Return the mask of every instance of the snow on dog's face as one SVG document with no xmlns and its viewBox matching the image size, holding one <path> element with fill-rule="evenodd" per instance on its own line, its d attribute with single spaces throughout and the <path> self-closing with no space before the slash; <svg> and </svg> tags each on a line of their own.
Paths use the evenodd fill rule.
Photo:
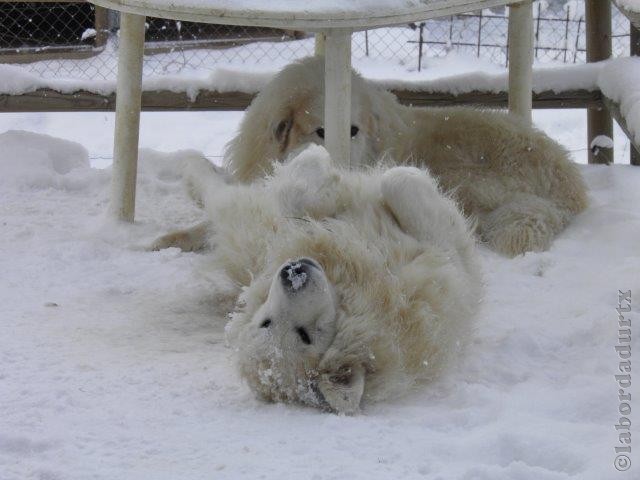
<svg viewBox="0 0 640 480">
<path fill-rule="evenodd" d="M 357 376 L 343 370 L 341 379 L 321 371 L 321 361 L 335 339 L 339 312 L 335 291 L 321 265 L 313 259 L 304 257 L 286 262 L 276 270 L 269 286 L 265 280 L 249 287 L 254 290 L 267 287 L 266 300 L 246 313 L 250 318 L 236 341 L 241 358 L 240 364 L 241 372 L 253 390 L 266 400 L 288 402 L 299 402 L 349 413 L 357 410 L 364 387 L 364 375 Z"/>
</svg>

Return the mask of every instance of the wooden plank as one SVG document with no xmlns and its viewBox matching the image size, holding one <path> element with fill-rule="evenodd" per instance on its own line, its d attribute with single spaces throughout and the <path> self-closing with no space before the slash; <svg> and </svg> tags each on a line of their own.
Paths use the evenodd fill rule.
<svg viewBox="0 0 640 480">
<path fill-rule="evenodd" d="M 95 10 L 94 27 L 96 31 L 96 35 L 94 44 L 96 48 L 102 49 L 106 45 L 108 38 L 109 33 L 108 16 L 108 10 L 102 7 L 94 6 Z"/>
<path fill-rule="evenodd" d="M 417 106 L 451 106 L 474 105 L 493 108 L 504 108 L 508 106 L 508 95 L 506 91 L 498 93 L 477 91 L 455 95 L 449 93 L 404 91 L 392 90 L 400 102 L 406 105 Z M 548 109 L 557 108 L 561 109 L 594 107 L 598 108 L 602 107 L 600 91 L 578 90 L 562 92 L 545 91 L 533 94 L 533 107 L 537 109 Z"/>
<path fill-rule="evenodd" d="M 101 53 L 102 49 L 98 49 L 87 45 L 77 48 L 66 46 L 58 48 L 53 48 L 43 49 L 42 47 L 24 48 L 16 49 L 20 52 L 12 53 L 0 53 L 0 63 L 24 64 L 48 60 L 67 60 L 71 59 L 76 60 L 90 58 Z M 10 51 L 8 48 L 4 51 Z"/>
<path fill-rule="evenodd" d="M 611 58 L 612 49 L 611 34 L 611 5 L 610 0 L 585 0 L 585 8 L 587 51 L 587 62 L 596 62 Z M 613 122 L 611 116 L 605 108 L 588 108 L 588 142 L 589 152 L 588 163 L 609 164 L 613 162 L 613 149 L 602 149 L 595 153 L 589 148 L 596 137 L 603 135 L 613 139 Z"/>
<path fill-rule="evenodd" d="M 620 5 L 620 2 L 617 0 L 612 0 L 620 12 L 624 14 L 636 27 L 636 28 L 640 28 L 640 13 L 628 9 Z"/>
<path fill-rule="evenodd" d="M 0 3 L 86 3 L 89 1 L 87 0 L 66 0 L 68 1 L 61 0 L 63 1 L 57 0 L 31 0 L 25 1 L 5 0 L 0 0 Z"/>
<path fill-rule="evenodd" d="M 79 111 L 113 111 L 115 107 L 115 94 L 104 95 L 83 91 L 72 93 L 62 93 L 48 89 L 42 89 L 20 95 L 0 95 L 0 112 L 37 112 L 41 111 L 56 112 Z M 222 111 L 245 110 L 252 100 L 255 94 L 233 92 L 201 91 L 193 102 L 183 93 L 164 91 L 145 91 L 142 95 L 142 108 L 146 111 L 171 111 L 194 110 Z M 478 91 L 457 95 L 439 92 L 420 92 L 404 90 L 392 91 L 402 104 L 414 106 L 432 106 L 436 107 L 447 106 L 472 105 L 493 108 L 505 108 L 508 102 L 507 93 L 491 93 Z M 601 93 L 597 91 L 581 90 L 562 92 L 547 91 L 533 94 L 533 108 L 602 108 Z"/>
</svg>

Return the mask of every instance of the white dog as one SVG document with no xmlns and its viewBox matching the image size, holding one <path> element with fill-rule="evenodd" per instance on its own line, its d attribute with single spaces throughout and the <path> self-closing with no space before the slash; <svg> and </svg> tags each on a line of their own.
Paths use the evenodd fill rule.
<svg viewBox="0 0 640 480">
<path fill-rule="evenodd" d="M 375 164 L 383 153 L 396 163 L 428 167 L 444 189 L 452 191 L 465 214 L 475 219 L 479 236 L 492 248 L 508 256 L 547 249 L 554 238 L 587 203 L 584 183 L 566 150 L 541 132 L 505 113 L 467 108 L 411 108 L 400 105 L 391 93 L 381 90 L 354 73 L 352 79 L 352 161 L 361 166 Z M 256 97 L 243 118 L 238 135 L 229 144 L 225 155 L 228 168 L 238 181 L 248 182 L 272 173 L 273 161 L 283 161 L 291 151 L 308 142 L 322 144 L 324 136 L 324 62 L 322 58 L 310 58 L 286 67 Z"/>
<path fill-rule="evenodd" d="M 434 181 L 427 172 L 408 166 L 362 173 L 339 171 L 331 166 L 329 156 L 322 147 L 310 147 L 287 165 L 277 166 L 272 177 L 248 185 L 229 185 L 205 159 L 191 161 L 189 175 L 194 194 L 202 199 L 214 228 L 208 238 L 220 267 L 238 287 L 239 306 L 227 328 L 228 339 L 237 352 L 240 373 L 259 396 L 270 401 L 300 402 L 344 413 L 355 413 L 363 401 L 375 401 L 399 395 L 419 381 L 432 378 L 468 336 L 470 320 L 479 307 L 480 277 L 472 233 L 453 201 L 440 194 Z"/>
</svg>

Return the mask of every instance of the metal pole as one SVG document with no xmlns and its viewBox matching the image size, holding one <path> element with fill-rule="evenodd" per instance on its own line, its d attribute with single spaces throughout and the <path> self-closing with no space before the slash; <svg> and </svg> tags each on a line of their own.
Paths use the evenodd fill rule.
<svg viewBox="0 0 640 480">
<path fill-rule="evenodd" d="M 632 56 L 640 56 L 640 31 L 630 21 L 630 52 Z M 630 161 L 631 165 L 640 166 L 640 154 L 631 140 L 630 145 Z"/>
<path fill-rule="evenodd" d="M 596 62 L 608 59 L 612 53 L 611 30 L 611 7 L 610 0 L 585 0 L 587 62 Z M 603 135 L 613 139 L 613 122 L 609 112 L 604 108 L 588 108 L 588 142 L 589 152 L 588 163 L 593 164 L 609 164 L 613 162 L 613 148 L 605 148 L 591 149 L 592 142 L 597 137 Z"/>
<path fill-rule="evenodd" d="M 347 29 L 331 29 L 326 32 L 325 55 L 325 145 L 334 163 L 348 167 L 352 164 L 350 160 L 351 128 L 351 31 Z"/>
<path fill-rule="evenodd" d="M 533 8 L 530 0 L 510 6 L 508 32 L 509 54 L 509 111 L 531 124 L 532 120 L 532 73 L 534 40 L 533 35 Z"/>
<path fill-rule="evenodd" d="M 324 33 L 319 32 L 315 34 L 315 52 L 314 52 L 316 56 L 324 56 L 325 52 L 325 44 L 326 38 Z"/>
<path fill-rule="evenodd" d="M 112 172 L 110 212 L 116 219 L 130 222 L 134 221 L 139 127 L 141 100 L 141 89 L 145 26 L 145 17 L 122 12 L 119 44 L 114 147 L 114 158 Z"/>
</svg>

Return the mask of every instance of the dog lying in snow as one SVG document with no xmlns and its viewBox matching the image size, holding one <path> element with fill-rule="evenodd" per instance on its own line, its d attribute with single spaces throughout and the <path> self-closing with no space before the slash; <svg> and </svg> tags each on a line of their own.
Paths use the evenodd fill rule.
<svg viewBox="0 0 640 480">
<path fill-rule="evenodd" d="M 344 413 L 356 413 L 363 401 L 376 401 L 403 393 L 418 381 L 432 378 L 468 335 L 470 320 L 479 306 L 480 277 L 472 234 L 454 202 L 439 193 L 436 183 L 427 172 L 408 166 L 362 173 L 341 171 L 331 167 L 329 157 L 323 147 L 311 146 L 286 165 L 276 165 L 273 176 L 250 185 L 231 185 L 204 159 L 192 159 L 186 173 L 195 196 L 202 199 L 212 225 L 208 242 L 214 249 L 214 260 L 238 288 L 238 307 L 226 329 L 229 342 L 237 351 L 239 370 L 253 391 L 268 401 L 299 402 Z"/>
<path fill-rule="evenodd" d="M 546 250 L 554 238 L 587 203 L 584 182 L 569 157 L 567 151 L 540 131 L 505 113 L 467 108 L 412 108 L 400 105 L 391 93 L 381 90 L 354 73 L 352 79 L 352 163 L 359 166 L 374 165 L 383 154 L 397 163 L 429 168 L 444 190 L 451 191 L 466 215 L 475 218 L 478 236 L 493 249 L 507 256 L 514 256 L 525 252 Z M 228 144 L 225 160 L 234 178 L 242 182 L 249 182 L 271 173 L 274 160 L 281 161 L 293 150 L 306 143 L 323 144 L 324 86 L 323 58 L 310 58 L 286 67 L 256 97 L 243 118 L 238 135 Z"/>
</svg>

